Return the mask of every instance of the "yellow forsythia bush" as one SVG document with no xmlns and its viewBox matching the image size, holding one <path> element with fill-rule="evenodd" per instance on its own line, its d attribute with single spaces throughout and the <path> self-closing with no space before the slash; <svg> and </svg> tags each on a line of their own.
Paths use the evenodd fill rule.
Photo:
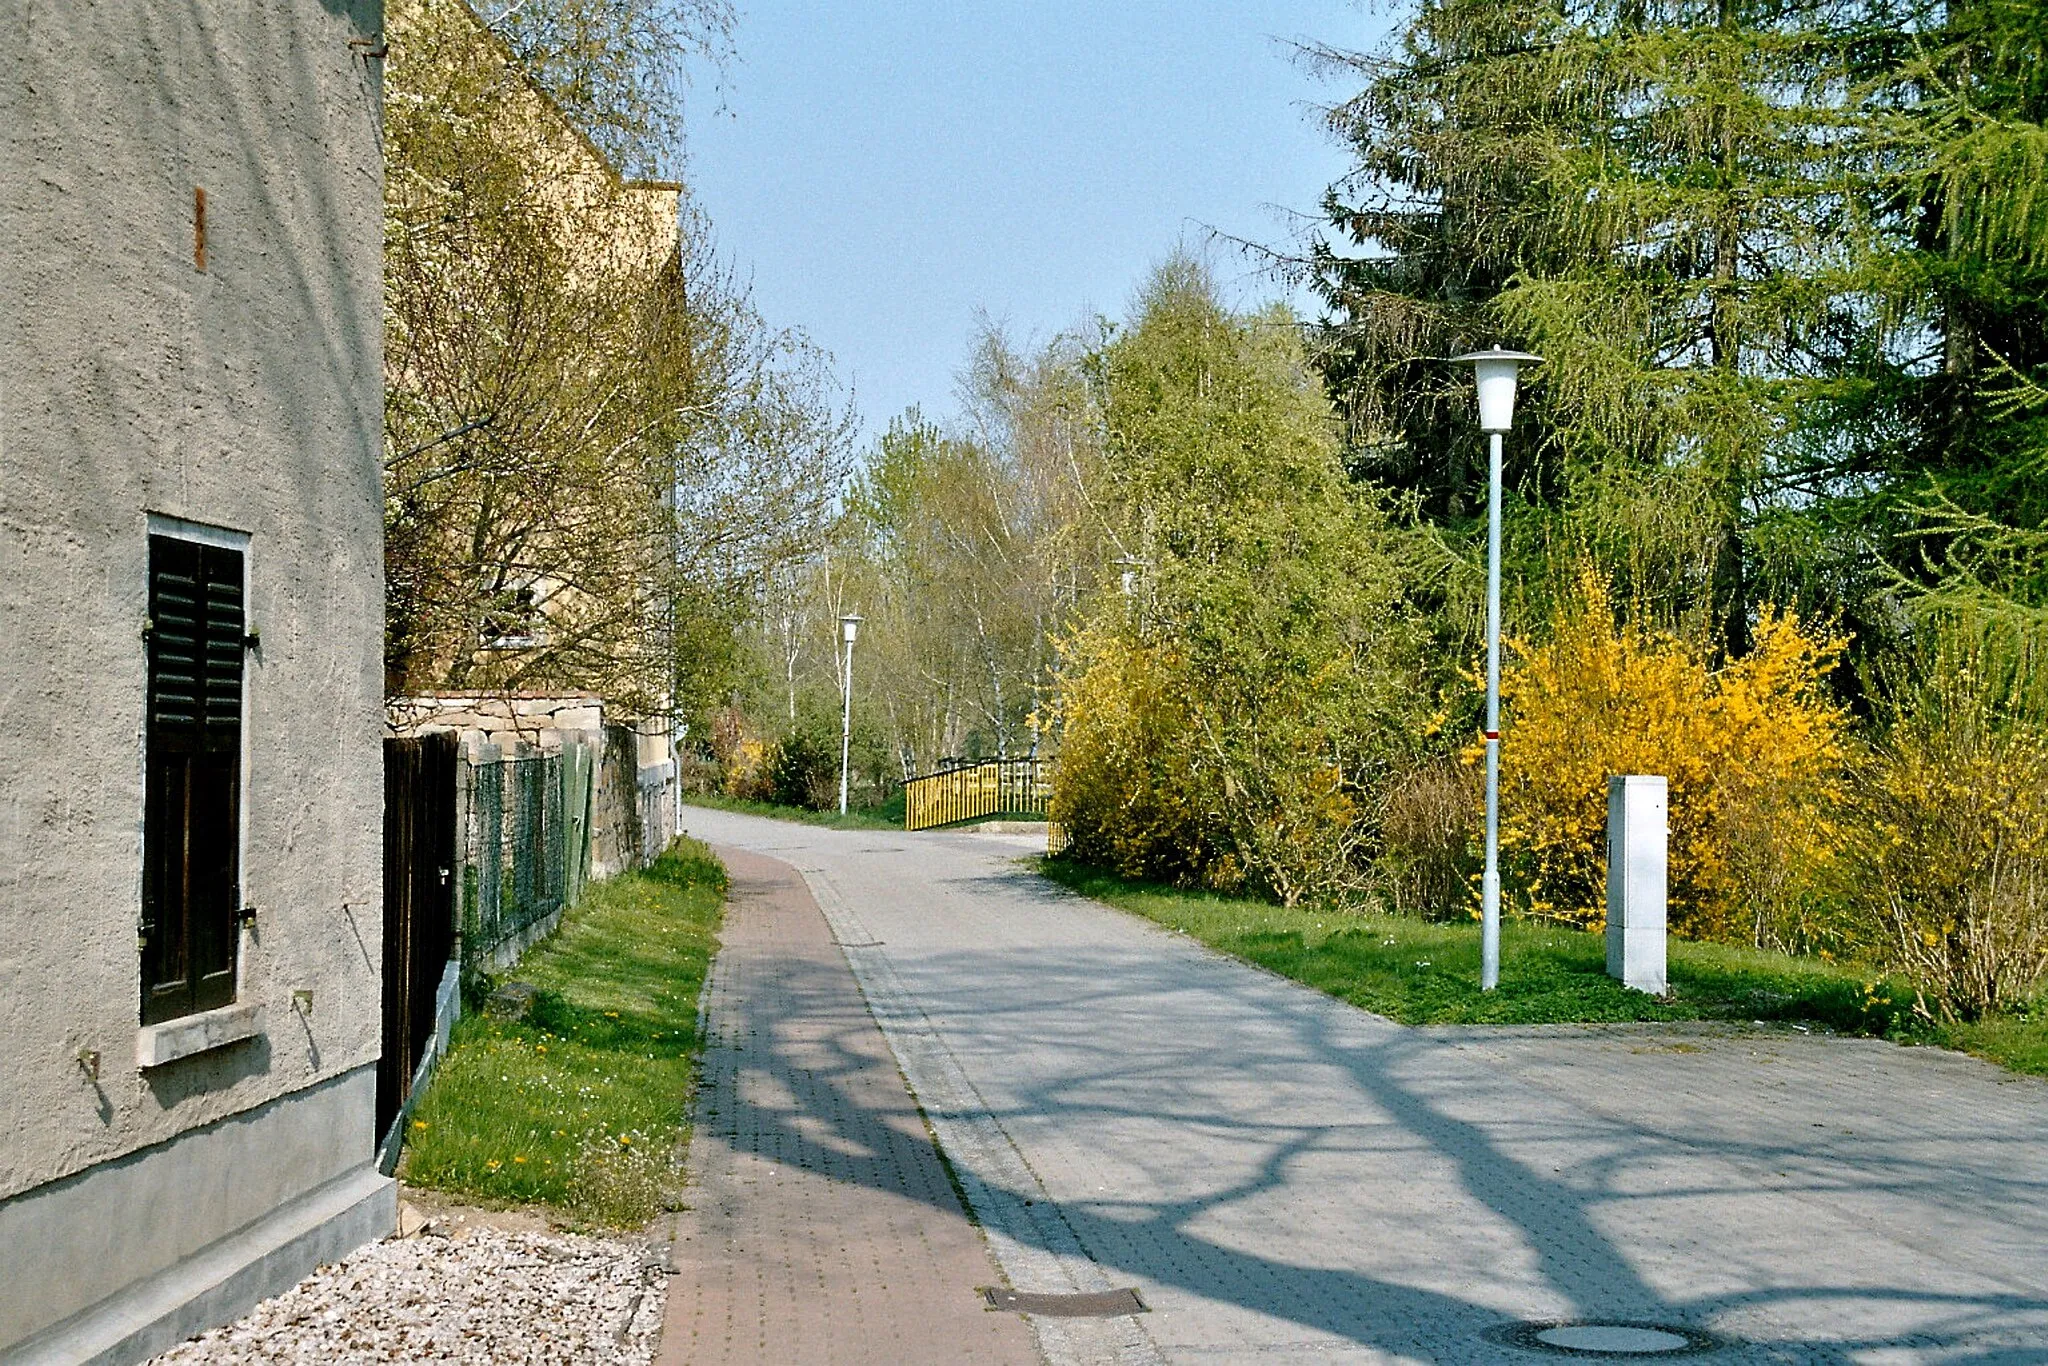
<svg viewBox="0 0 2048 1366">
<path fill-rule="evenodd" d="M 719 786 L 726 796 L 764 800 L 769 796 L 765 773 L 767 746 L 763 740 L 750 732 L 742 712 L 736 707 L 726 707 L 713 716 L 710 744 L 714 760 L 723 776 Z"/>
<path fill-rule="evenodd" d="M 1846 642 L 1807 627 L 1791 612 L 1761 611 L 1751 653 L 1714 671 L 1700 649 L 1671 633 L 1617 621 L 1607 582 L 1591 570 L 1581 570 L 1576 592 L 1555 615 L 1547 644 L 1510 643 L 1515 659 L 1504 676 L 1502 849 L 1507 872 L 1523 884 L 1535 913 L 1594 928 L 1604 925 L 1607 779 L 1618 774 L 1664 775 L 1670 786 L 1670 912 L 1673 931 L 1692 937 L 1747 941 L 1783 947 L 1815 947 L 1820 880 L 1841 846 L 1839 812 L 1846 759 L 1846 717 L 1822 686 Z"/>
</svg>

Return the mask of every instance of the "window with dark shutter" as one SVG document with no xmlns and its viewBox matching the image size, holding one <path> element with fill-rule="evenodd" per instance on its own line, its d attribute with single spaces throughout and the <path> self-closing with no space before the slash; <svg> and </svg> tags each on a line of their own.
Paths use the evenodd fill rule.
<svg viewBox="0 0 2048 1366">
<path fill-rule="evenodd" d="M 244 556 L 241 550 L 170 536 L 150 535 L 150 558 L 142 956 L 142 1015 L 145 1025 L 225 1005 L 234 1000 L 239 929 L 239 855 L 242 693 L 247 632 L 244 605 Z"/>
</svg>

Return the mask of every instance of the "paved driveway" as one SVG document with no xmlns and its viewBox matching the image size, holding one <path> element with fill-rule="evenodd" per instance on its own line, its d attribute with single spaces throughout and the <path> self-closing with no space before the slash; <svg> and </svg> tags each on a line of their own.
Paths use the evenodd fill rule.
<svg viewBox="0 0 2048 1366">
<path fill-rule="evenodd" d="M 1145 922 L 1067 894 L 1015 866 L 1025 846 L 989 836 L 836 832 L 692 808 L 691 833 L 793 863 L 808 879 L 1007 1276 L 1020 1290 L 1061 1291 L 1136 1286 L 1153 1312 L 1106 1321 L 1034 1319 L 1042 1351 L 1059 1361 L 1538 1361 L 1545 1357 L 1502 1340 L 1515 1323 L 1587 1319 L 1673 1323 L 1721 1335 L 1706 1361 L 2048 1363 L 2048 1085 L 1950 1055 L 1777 1031 L 1593 1029 L 1423 1031 L 1403 1028 L 1217 955 Z"/>
</svg>

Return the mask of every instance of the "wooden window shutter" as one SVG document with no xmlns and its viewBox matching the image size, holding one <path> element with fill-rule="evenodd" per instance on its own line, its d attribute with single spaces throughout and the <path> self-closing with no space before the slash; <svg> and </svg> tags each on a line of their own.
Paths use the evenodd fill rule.
<svg viewBox="0 0 2048 1366">
<path fill-rule="evenodd" d="M 145 822 L 142 946 L 144 1024 L 227 1005 L 234 999 L 239 928 L 239 853 L 242 696 L 247 635 L 244 595 L 244 556 L 240 550 L 153 534 L 150 540 Z"/>
</svg>

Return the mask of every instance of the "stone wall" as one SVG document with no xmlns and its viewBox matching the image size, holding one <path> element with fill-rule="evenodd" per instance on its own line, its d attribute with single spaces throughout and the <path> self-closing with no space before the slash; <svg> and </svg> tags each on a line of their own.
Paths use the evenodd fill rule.
<svg viewBox="0 0 2048 1366">
<path fill-rule="evenodd" d="M 679 832 L 677 765 L 668 723 L 653 717 L 629 723 L 609 718 L 603 698 L 591 693 L 435 694 L 400 697 L 389 708 L 390 724 L 398 734 L 416 734 L 440 728 L 460 733 L 466 762 L 475 763 L 532 753 L 553 754 L 572 744 L 590 748 L 595 758 L 595 779 L 589 827 L 589 873 L 598 879 L 651 862 Z"/>
</svg>

